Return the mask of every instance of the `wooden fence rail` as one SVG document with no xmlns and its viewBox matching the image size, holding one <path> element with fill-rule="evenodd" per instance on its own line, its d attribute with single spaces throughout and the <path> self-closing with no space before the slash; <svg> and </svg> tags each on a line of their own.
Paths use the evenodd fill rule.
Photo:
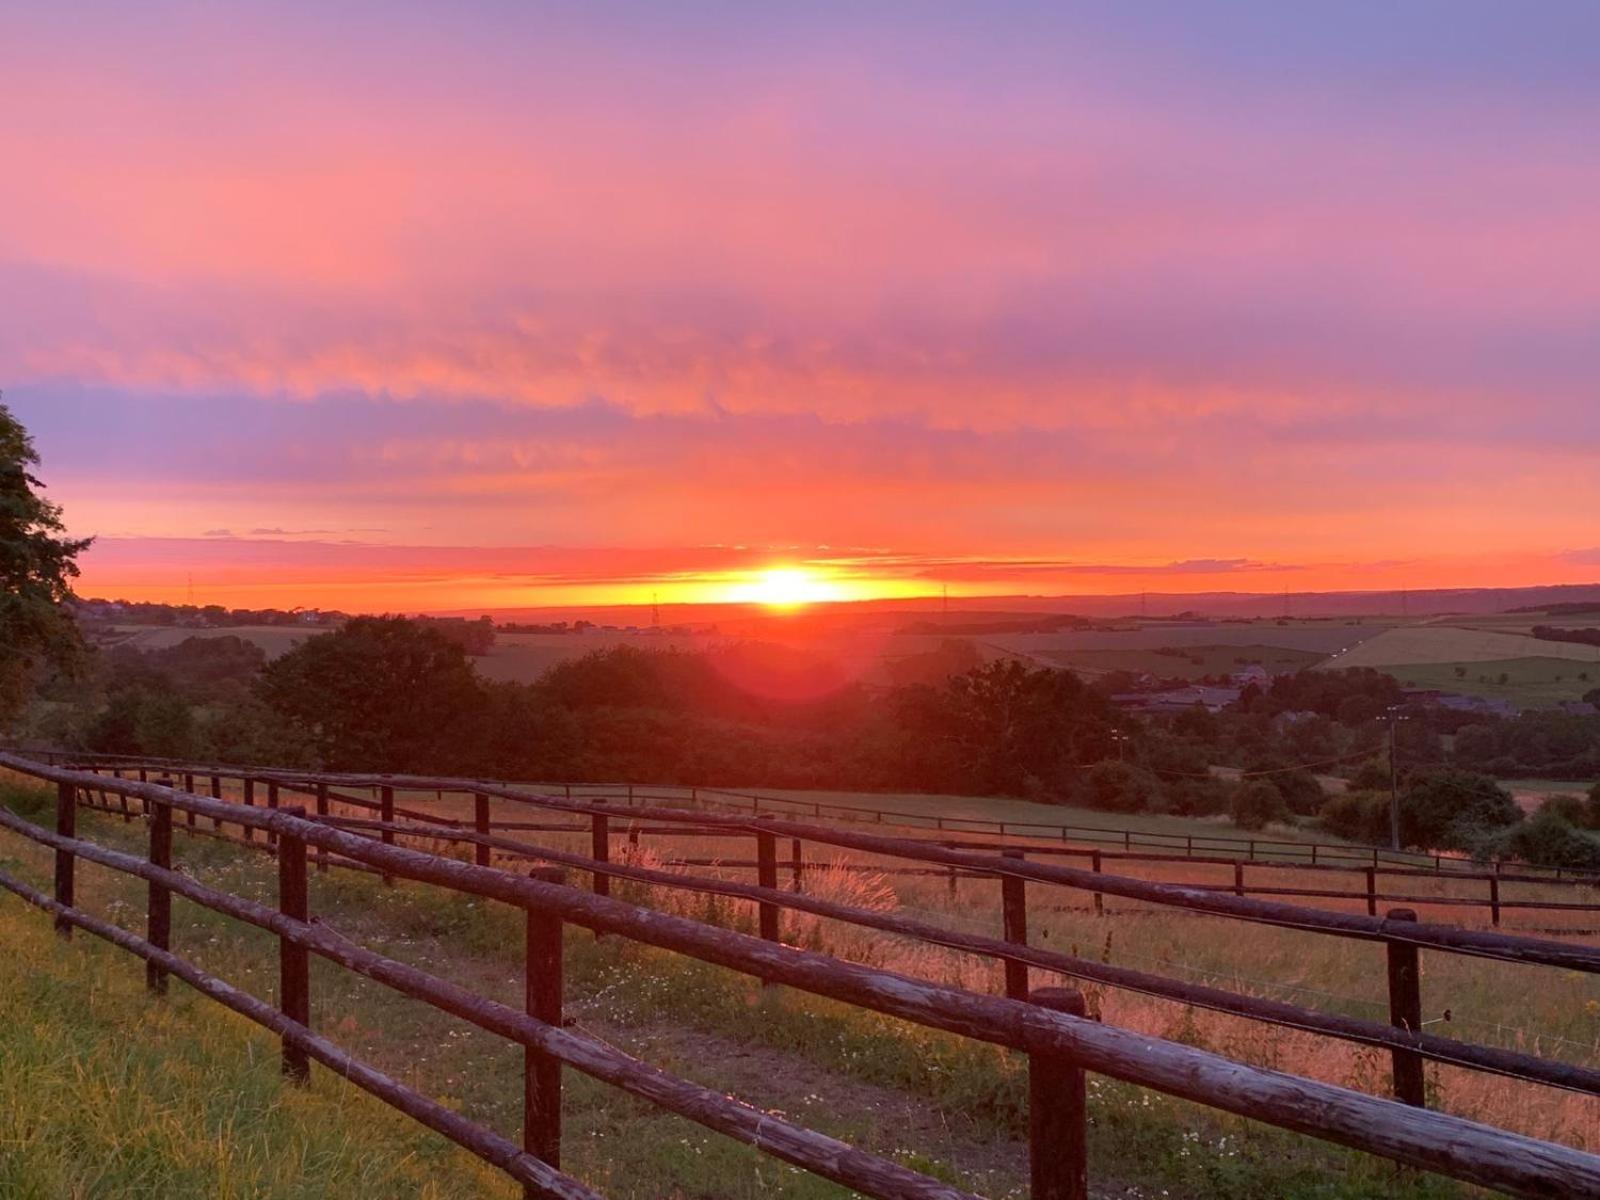
<svg viewBox="0 0 1600 1200">
<path fill-rule="evenodd" d="M 559 783 L 526 784 L 523 790 L 559 792 L 564 799 L 598 799 L 618 801 L 633 806 L 655 801 L 670 804 L 716 804 L 757 815 L 804 817 L 927 830 L 1005 835 L 1120 846 L 1125 854 L 1137 847 L 1174 852 L 1160 857 L 1179 859 L 1224 854 L 1260 865 L 1376 867 L 1410 867 L 1432 874 L 1477 873 L 1477 863 L 1440 853 L 1219 834 L 1173 834 L 1105 826 L 951 816 L 828 801 L 815 801 L 704 787 L 662 788 L 633 784 Z M 172 774 L 216 770 L 235 776 L 248 773 L 250 767 L 235 765 L 220 767 L 159 758 L 88 754 L 47 749 L 13 751 L 54 765 L 155 770 Z M 1517 869 L 1539 881 L 1575 881 L 1600 886 L 1600 873 L 1578 869 L 1517 864 Z"/>
</svg>

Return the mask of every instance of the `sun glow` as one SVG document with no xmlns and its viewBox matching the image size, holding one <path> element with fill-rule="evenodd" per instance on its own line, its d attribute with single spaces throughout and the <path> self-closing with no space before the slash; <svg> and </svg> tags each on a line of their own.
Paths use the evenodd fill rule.
<svg viewBox="0 0 1600 1200">
<path fill-rule="evenodd" d="M 727 598 L 731 602 L 761 604 L 771 608 L 792 609 L 815 603 L 847 599 L 845 588 L 809 569 L 793 567 L 776 567 L 762 571 L 747 581 L 738 583 L 728 589 Z"/>
</svg>

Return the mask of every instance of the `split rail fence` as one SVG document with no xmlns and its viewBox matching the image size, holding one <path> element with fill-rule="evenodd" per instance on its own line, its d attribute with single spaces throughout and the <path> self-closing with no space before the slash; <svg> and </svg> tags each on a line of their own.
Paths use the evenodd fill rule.
<svg viewBox="0 0 1600 1200">
<path fill-rule="evenodd" d="M 56 785 L 54 832 L 0 809 L 0 827 L 55 850 L 54 895 L 0 873 L 0 885 L 55 915 L 59 929 L 83 928 L 144 958 L 152 991 L 174 975 L 281 1036 L 286 1074 L 304 1082 L 313 1058 L 522 1181 L 529 1197 L 593 1196 L 560 1171 L 560 1072 L 568 1066 L 870 1197 L 965 1197 L 969 1194 L 653 1068 L 561 1024 L 561 928 L 569 923 L 688 955 L 763 979 L 1025 1053 L 1030 1067 L 1030 1166 L 1035 1200 L 1086 1196 L 1084 1075 L 1090 1071 L 1508 1193 L 1532 1196 L 1600 1195 L 1600 1157 L 1427 1110 L 1422 1065 L 1432 1060 L 1600 1096 L 1600 1071 L 1429 1034 L 1421 1028 L 1420 950 L 1600 973 L 1600 951 L 1590 946 L 1419 922 L 1402 909 L 1376 919 L 1030 861 L 1017 852 L 978 852 L 829 827 L 646 806 L 620 812 L 614 805 L 542 795 L 480 781 L 250 769 L 238 775 L 240 800 L 223 799 L 223 768 L 206 773 L 211 793 L 121 777 L 119 767 L 75 771 L 0 752 L 0 766 Z M 1028 885 L 1060 885 L 1229 918 L 1381 943 L 1390 987 L 1391 1024 L 1344 1017 L 1077 958 L 1027 945 Z M 361 1063 L 310 1028 L 308 955 L 313 953 L 525 1046 L 524 1132 L 520 1148 Z M 352 868 L 501 901 L 526 911 L 527 1003 L 520 1012 L 355 944 L 309 918 L 308 869 Z M 1238 1063 L 1218 1055 L 1087 1020 L 1076 992 L 1031 986 L 1031 970 L 1106 984 L 1390 1050 L 1397 1102 Z M 778 888 L 780 837 L 925 863 L 999 881 L 1003 900 L 1003 937 L 990 939 Z M 782 945 L 779 912 L 803 911 L 999 960 L 1005 964 L 1006 997 L 986 996 Z M 172 894 L 277 934 L 281 985 L 275 1006 L 215 979 L 170 950 Z M 612 837 L 643 820 L 667 827 L 739 831 L 757 839 L 757 885 L 659 871 L 611 860 Z M 279 903 L 276 909 L 201 884 L 171 868 L 172 830 L 217 836 L 227 824 L 278 861 Z M 750 935 L 628 904 L 608 896 L 618 878 L 753 901 L 759 934 Z M 74 906 L 75 864 L 80 858 L 148 881 L 147 935 L 143 939 Z M 493 799 L 584 818 L 592 853 L 584 857 L 510 837 L 533 823 L 490 820 Z M 149 822 L 149 855 L 142 858 L 77 837 L 76 814 L 84 803 Z M 473 798 L 472 824 L 396 806 L 396 791 L 460 792 Z M 473 847 L 472 863 L 407 847 L 404 838 L 453 841 Z M 491 865 L 496 854 L 546 863 L 525 877 Z M 556 881 L 562 866 L 589 874 L 590 892 Z M 338 816 L 334 803 L 376 811 L 377 820 Z M 310 797 L 315 810 L 285 806 L 285 795 Z M 377 788 L 375 802 L 353 793 Z"/>
</svg>

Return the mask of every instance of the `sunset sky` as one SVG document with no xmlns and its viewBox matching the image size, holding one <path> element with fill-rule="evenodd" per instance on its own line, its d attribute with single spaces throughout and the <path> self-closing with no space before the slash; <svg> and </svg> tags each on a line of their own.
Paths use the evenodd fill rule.
<svg viewBox="0 0 1600 1200">
<path fill-rule="evenodd" d="M 409 609 L 730 598 L 766 568 L 811 569 L 818 596 L 1495 586 L 1600 581 L 1600 5 L 1545 2 L 959 4 L 279 3 L 10 5 L 0 8 L 0 387 L 44 455 L 43 476 L 76 532 L 100 538 L 84 560 L 84 595 L 205 602 Z"/>
</svg>

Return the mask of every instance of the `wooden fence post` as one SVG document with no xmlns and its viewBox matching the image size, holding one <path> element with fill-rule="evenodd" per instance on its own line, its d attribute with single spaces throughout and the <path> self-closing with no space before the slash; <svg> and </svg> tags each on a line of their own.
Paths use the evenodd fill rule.
<svg viewBox="0 0 1600 1200">
<path fill-rule="evenodd" d="M 558 1029 L 563 1025 L 563 922 L 559 915 L 530 908 L 526 909 L 525 970 L 525 1012 L 535 1019 Z M 562 1062 L 537 1049 L 524 1047 L 524 1110 L 523 1149 L 552 1167 L 559 1168 L 561 1153 L 561 1107 Z M 556 867 L 535 867 L 528 872 L 531 879 L 554 884 L 565 883 L 565 872 Z M 539 1194 L 525 1188 L 525 1198 L 531 1200 Z"/>
<path fill-rule="evenodd" d="M 1003 930 L 1003 940 L 1020 945 L 1027 945 L 1026 884 L 1024 878 L 1008 875 L 1001 875 Z M 1004 964 L 1005 994 L 1010 999 L 1026 1001 L 1029 997 L 1028 969 L 1026 964 L 1007 959 Z M 1022 850 L 1003 850 L 1003 857 L 1011 859 L 1023 859 Z"/>
<path fill-rule="evenodd" d="M 64 907 L 74 906 L 75 880 L 75 856 L 70 849 L 58 849 L 55 853 L 55 877 L 54 886 L 55 900 Z M 57 787 L 56 820 L 56 833 L 63 837 L 75 839 L 77 790 L 73 784 L 59 783 Z M 72 925 L 64 917 L 58 916 L 55 922 L 55 928 L 59 936 L 65 940 L 72 940 Z"/>
<path fill-rule="evenodd" d="M 762 887 L 777 890 L 777 864 L 775 834 L 759 830 L 756 836 L 758 885 Z M 758 905 L 759 934 L 762 939 L 773 942 L 779 942 L 779 910 L 776 904 L 762 900 Z"/>
<path fill-rule="evenodd" d="M 385 845 L 393 845 L 394 837 L 392 826 L 395 818 L 394 809 L 394 788 L 385 784 L 380 791 L 380 820 L 383 825 L 380 835 L 380 841 Z M 386 873 L 381 876 L 384 886 L 394 886 L 394 877 Z"/>
<path fill-rule="evenodd" d="M 1376 916 L 1377 908 L 1377 896 L 1376 867 L 1370 866 L 1365 869 L 1367 894 L 1366 898 L 1367 912 L 1368 916 Z"/>
<path fill-rule="evenodd" d="M 792 839 L 792 890 L 797 893 L 803 892 L 803 883 L 804 865 L 802 840 L 797 837 Z"/>
<path fill-rule="evenodd" d="M 167 887 L 152 880 L 147 886 L 147 941 L 161 950 L 170 950 L 171 894 Z M 171 868 L 172 812 L 170 804 L 155 802 L 151 807 L 149 826 L 149 860 L 152 865 L 166 869 Z M 167 972 L 153 962 L 148 962 L 146 971 L 148 991 L 163 996 L 167 991 Z M 163 786 L 170 785 L 170 780 L 161 780 Z"/>
<path fill-rule="evenodd" d="M 305 924 L 309 917 L 306 843 L 298 836 L 285 834 L 278 838 L 279 911 L 285 917 Z M 310 1025 L 309 982 L 309 950 L 280 936 L 279 945 L 280 967 L 279 1009 L 286 1017 L 304 1026 Z M 285 1040 L 282 1045 L 282 1073 L 292 1081 L 302 1085 L 309 1082 L 309 1058 L 305 1051 Z M 283 810 L 290 815 L 304 817 L 303 807 Z"/>
<path fill-rule="evenodd" d="M 242 794 L 243 804 L 247 807 L 254 807 L 255 801 L 255 780 L 249 776 L 242 778 Z M 247 824 L 244 828 L 244 837 L 247 842 L 254 842 L 256 830 Z"/>
<path fill-rule="evenodd" d="M 1422 1023 L 1418 948 L 1413 944 L 1391 941 L 1387 944 L 1387 971 L 1391 1024 L 1414 1033 L 1420 1032 Z M 1398 1100 L 1417 1107 L 1425 1106 L 1423 1059 L 1415 1051 L 1392 1049 L 1394 1093 Z M 1388 910 L 1385 920 L 1393 922 L 1415 922 L 1418 914 L 1412 909 L 1399 908 Z"/>
<path fill-rule="evenodd" d="M 1234 894 L 1239 897 L 1245 896 L 1244 862 L 1236 860 L 1233 865 L 1234 869 Z"/>
<path fill-rule="evenodd" d="M 597 812 L 592 815 L 591 857 L 598 863 L 605 864 L 610 862 L 610 837 L 609 814 Z M 610 896 L 610 877 L 599 872 L 594 872 L 592 890 L 596 895 Z M 596 800 L 596 805 L 603 804 L 604 801 Z"/>
<path fill-rule="evenodd" d="M 1492 923 L 1493 927 L 1499 927 L 1501 920 L 1501 911 L 1499 889 L 1499 880 L 1496 876 L 1492 875 L 1488 878 L 1489 886 Z"/>
<path fill-rule="evenodd" d="M 280 798 L 279 793 L 279 784 L 275 781 L 269 780 L 267 784 L 267 800 L 266 807 L 270 810 L 278 810 Z M 269 830 L 266 838 L 268 845 L 276 851 L 278 839 L 276 834 Z"/>
<path fill-rule="evenodd" d="M 1029 1099 L 1031 1200 L 1087 1200 L 1086 1126 L 1087 1113 L 1085 1072 L 1067 1057 L 1035 1053 L 1029 1056 Z M 1079 990 L 1066 988 L 1042 988 L 1032 995 L 1033 1004 L 1080 1018 L 1086 1015 L 1085 1001 Z"/>
<path fill-rule="evenodd" d="M 1098 849 L 1092 849 L 1091 854 L 1092 871 L 1096 874 L 1102 873 L 1102 852 Z M 1096 891 L 1093 895 L 1093 903 L 1096 916 L 1104 916 L 1104 902 L 1103 893 Z"/>
<path fill-rule="evenodd" d="M 128 795 L 124 792 L 120 796 L 120 807 L 124 823 L 130 823 L 133 815 Z M 122 778 L 121 768 L 112 770 L 112 776 L 120 782 Z"/>
<path fill-rule="evenodd" d="M 195 776 L 191 773 L 184 773 L 183 778 L 183 791 L 192 795 L 195 791 Z M 186 826 L 193 827 L 197 825 L 197 814 L 190 808 L 185 815 Z"/>
<path fill-rule="evenodd" d="M 221 801 L 223 797 L 222 781 L 220 775 L 212 774 L 210 778 L 210 794 L 213 799 Z M 223 821 L 219 815 L 212 818 L 213 830 L 218 830 L 222 829 Z"/>
<path fill-rule="evenodd" d="M 474 827 L 477 834 L 483 837 L 490 837 L 490 814 L 489 797 L 482 793 L 474 793 Z M 482 867 L 491 867 L 492 850 L 490 846 L 480 842 L 475 846 L 474 855 L 475 864 Z"/>
<path fill-rule="evenodd" d="M 316 787 L 315 802 L 315 810 L 318 818 L 325 818 L 330 815 L 329 796 L 329 789 L 326 782 L 319 782 Z M 318 873 L 324 873 L 328 872 L 328 858 L 326 848 L 318 846 L 315 855 Z"/>
</svg>

